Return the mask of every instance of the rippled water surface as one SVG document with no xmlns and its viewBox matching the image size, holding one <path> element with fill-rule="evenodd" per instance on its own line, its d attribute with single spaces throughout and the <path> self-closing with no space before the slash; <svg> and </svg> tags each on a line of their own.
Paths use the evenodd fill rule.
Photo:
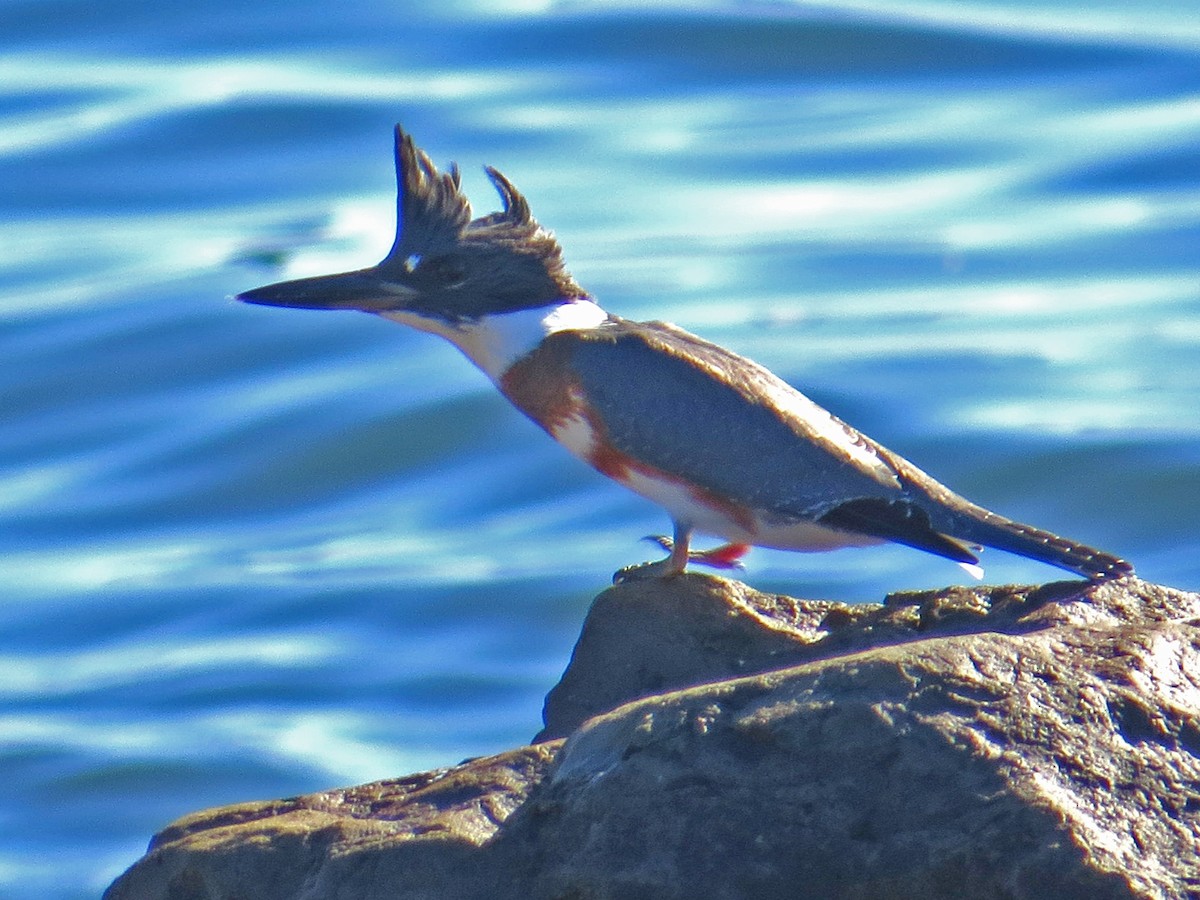
<svg viewBox="0 0 1200 900">
<path fill-rule="evenodd" d="M 391 245 L 393 211 L 390 126 L 401 120 L 439 163 L 458 160 L 479 211 L 497 204 L 480 166 L 502 168 L 561 239 L 574 275 L 618 314 L 669 319 L 758 359 L 870 434 L 986 506 L 1129 556 L 1146 578 L 1199 589 L 1200 492 L 1200 28 L 1186 3 L 1148 2 L 838 2 L 672 6 L 543 3 L 415 8 L 403 3 L 158 3 L 9 0 L 0 5 L 0 700 L 0 896 L 94 897 L 170 819 L 207 805 L 287 795 L 444 765 L 526 741 L 538 728 L 541 699 L 565 664 L 589 600 L 618 568 L 651 555 L 639 536 L 666 528 L 665 515 L 576 463 L 509 407 L 449 345 L 371 317 L 243 307 L 227 298 L 263 282 L 372 264 Z M 953 564 L 897 547 L 812 556 L 754 551 L 744 577 L 759 587 L 856 601 L 965 578 Z M 1055 570 L 993 552 L 988 580 L 1048 580 Z"/>
</svg>

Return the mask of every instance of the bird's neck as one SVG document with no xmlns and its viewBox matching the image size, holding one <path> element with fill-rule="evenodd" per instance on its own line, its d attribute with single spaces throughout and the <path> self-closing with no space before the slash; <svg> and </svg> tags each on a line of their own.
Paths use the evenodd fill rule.
<svg viewBox="0 0 1200 900">
<path fill-rule="evenodd" d="M 585 297 L 564 300 L 551 305 L 484 316 L 462 323 L 450 323 L 428 319 L 403 312 L 384 312 L 383 317 L 444 337 L 459 348 L 473 363 L 498 384 L 511 366 L 537 348 L 546 337 L 560 331 L 585 330 L 597 327 L 609 319 L 608 313 L 592 300 Z"/>
</svg>

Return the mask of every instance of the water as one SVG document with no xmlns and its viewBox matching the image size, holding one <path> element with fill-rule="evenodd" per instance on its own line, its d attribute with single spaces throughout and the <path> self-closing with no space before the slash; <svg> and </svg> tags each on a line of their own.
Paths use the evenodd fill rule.
<svg viewBox="0 0 1200 900">
<path fill-rule="evenodd" d="M 1129 556 L 1147 579 L 1200 589 L 1200 263 L 1200 29 L 1186 4 L 1110 2 L 844 2 L 646 8 L 645 4 L 438 4 L 438 11 L 381 3 L 158 3 L 9 0 L 0 6 L 0 476 L 0 764 L 0 896 L 94 897 L 170 819 L 206 805 L 286 795 L 420 770 L 525 742 L 538 728 L 541 699 L 565 664 L 589 600 L 617 569 L 651 554 L 636 538 L 666 528 L 662 514 L 581 467 L 509 408 L 450 346 L 367 316 L 246 308 L 226 298 L 265 281 L 369 265 L 392 238 L 391 124 L 401 120 L 440 164 L 457 159 L 480 212 L 497 204 L 479 166 L 501 167 L 563 241 L 573 273 L 615 313 L 670 319 L 757 358 L 863 429 L 986 506 Z M 962 579 L 954 565 L 898 548 L 807 556 L 754 551 L 745 578 L 760 588 L 855 600 Z M 988 580 L 1048 580 L 1055 571 L 993 552 Z"/>
</svg>

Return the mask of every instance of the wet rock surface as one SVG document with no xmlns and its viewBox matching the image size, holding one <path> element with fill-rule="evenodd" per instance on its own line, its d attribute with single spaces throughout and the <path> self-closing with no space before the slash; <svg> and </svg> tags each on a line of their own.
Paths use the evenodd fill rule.
<svg viewBox="0 0 1200 900">
<path fill-rule="evenodd" d="M 567 672 L 548 697 L 542 743 L 441 771 L 282 801 L 240 804 L 188 816 L 157 835 L 146 856 L 109 889 L 108 898 L 544 897 L 548 898 L 725 897 L 1200 897 L 1200 596 L 1129 579 L 1102 585 L 1068 582 L 1032 587 L 987 587 L 892 595 L 881 605 L 850 605 L 761 594 L 736 582 L 690 574 L 670 580 L 625 583 L 597 597 Z"/>
</svg>

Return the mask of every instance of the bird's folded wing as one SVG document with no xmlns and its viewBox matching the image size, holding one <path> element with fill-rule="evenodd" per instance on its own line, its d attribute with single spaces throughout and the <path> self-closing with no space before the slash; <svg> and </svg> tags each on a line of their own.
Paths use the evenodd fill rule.
<svg viewBox="0 0 1200 900">
<path fill-rule="evenodd" d="M 602 328 L 559 334 L 549 338 L 570 342 L 569 367 L 612 447 L 659 470 L 742 506 L 786 517 L 814 519 L 845 500 L 862 497 L 897 498 L 903 493 L 895 471 L 877 446 L 759 365 L 673 326 L 657 323 L 632 323 L 616 318 Z"/>
</svg>

